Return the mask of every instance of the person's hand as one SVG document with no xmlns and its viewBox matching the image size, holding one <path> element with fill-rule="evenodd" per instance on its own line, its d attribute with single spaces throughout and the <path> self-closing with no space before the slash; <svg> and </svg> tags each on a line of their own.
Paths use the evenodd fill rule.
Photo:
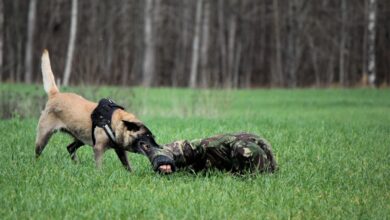
<svg viewBox="0 0 390 220">
<path fill-rule="evenodd" d="M 175 162 L 174 160 L 167 156 L 163 155 L 158 155 L 151 160 L 151 161 L 153 168 L 153 170 L 162 174 L 170 174 L 176 171 Z"/>
<path fill-rule="evenodd" d="M 159 168 L 160 172 L 164 174 L 168 174 L 172 173 L 172 169 L 171 165 L 161 165 Z"/>
</svg>

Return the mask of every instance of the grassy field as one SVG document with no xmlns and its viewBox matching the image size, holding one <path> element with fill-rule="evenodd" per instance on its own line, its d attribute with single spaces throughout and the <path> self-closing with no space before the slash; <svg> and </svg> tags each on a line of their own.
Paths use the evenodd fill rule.
<svg viewBox="0 0 390 220">
<path fill-rule="evenodd" d="M 38 161 L 34 159 L 35 130 L 39 113 L 46 99 L 42 86 L 33 86 L 2 84 L 0 88 L 0 116 L 4 118 L 0 123 L 0 219 L 7 219 L 115 219 L 342 219 L 390 219 L 390 90 L 347 90 L 336 89 L 322 90 L 311 89 L 299 90 L 241 90 L 237 91 L 172 89 L 133 89 L 108 87 L 62 88 L 61 91 L 75 91 L 95 101 L 102 97 L 110 97 L 137 114 L 155 134 L 159 143 L 167 143 L 177 139 L 207 137 L 215 134 L 237 131 L 247 131 L 262 135 L 272 143 L 280 168 L 276 174 L 270 174 L 241 177 L 215 171 L 198 174 L 179 172 L 169 176 L 160 176 L 153 172 L 146 158 L 131 153 L 130 158 L 134 169 L 132 173 L 125 171 L 113 151 L 106 152 L 102 170 L 95 170 L 91 146 L 82 148 L 77 152 L 81 162 L 77 165 L 71 162 L 65 147 L 71 140 L 68 136 L 60 134 L 54 136 Z"/>
</svg>

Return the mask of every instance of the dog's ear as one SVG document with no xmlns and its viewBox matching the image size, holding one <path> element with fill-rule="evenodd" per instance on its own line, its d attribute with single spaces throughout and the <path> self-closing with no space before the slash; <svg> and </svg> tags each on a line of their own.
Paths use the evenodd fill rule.
<svg viewBox="0 0 390 220">
<path fill-rule="evenodd" d="M 130 131 L 136 132 L 140 130 L 142 126 L 142 124 L 136 122 L 124 121 L 123 119 L 123 122 L 127 129 Z"/>
</svg>

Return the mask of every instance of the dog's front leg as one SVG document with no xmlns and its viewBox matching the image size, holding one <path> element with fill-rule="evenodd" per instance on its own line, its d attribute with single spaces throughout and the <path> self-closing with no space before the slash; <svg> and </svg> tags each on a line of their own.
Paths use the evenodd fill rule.
<svg viewBox="0 0 390 220">
<path fill-rule="evenodd" d="M 102 163 L 103 155 L 105 151 L 105 146 L 103 144 L 99 143 L 98 143 L 93 147 L 94 151 L 94 156 L 97 169 L 100 169 L 102 167 Z"/>
<path fill-rule="evenodd" d="M 122 164 L 125 168 L 126 169 L 129 171 L 131 171 L 132 170 L 130 165 L 129 162 L 127 154 L 125 150 L 119 149 L 115 149 L 115 151 Z"/>
<path fill-rule="evenodd" d="M 96 128 L 94 132 L 96 142 L 95 143 L 93 147 L 94 153 L 94 155 L 96 166 L 99 170 L 100 169 L 102 165 L 103 155 L 106 150 L 108 146 L 109 140 L 104 131 L 102 128 Z"/>
</svg>

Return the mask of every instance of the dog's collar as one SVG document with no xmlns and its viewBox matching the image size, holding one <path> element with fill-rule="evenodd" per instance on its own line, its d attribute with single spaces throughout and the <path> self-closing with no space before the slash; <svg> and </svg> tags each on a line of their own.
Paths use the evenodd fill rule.
<svg viewBox="0 0 390 220">
<path fill-rule="evenodd" d="M 92 123 L 92 137 L 93 145 L 95 145 L 96 140 L 95 138 L 94 131 L 96 127 L 102 127 L 105 132 L 113 144 L 116 145 L 115 137 L 115 133 L 112 129 L 111 125 L 112 115 L 115 110 L 120 109 L 124 109 L 123 107 L 118 105 L 110 99 L 106 99 L 104 98 L 99 101 L 98 105 L 94 110 L 91 115 Z"/>
</svg>

